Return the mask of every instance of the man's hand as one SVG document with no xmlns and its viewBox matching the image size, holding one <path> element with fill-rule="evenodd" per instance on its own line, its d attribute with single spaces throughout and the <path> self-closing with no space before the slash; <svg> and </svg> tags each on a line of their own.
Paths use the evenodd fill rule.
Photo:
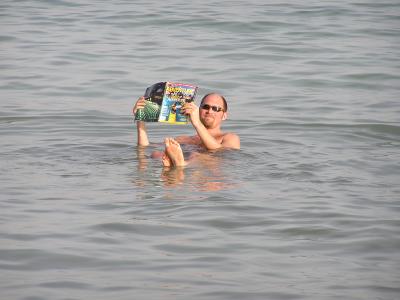
<svg viewBox="0 0 400 300">
<path fill-rule="evenodd" d="M 183 105 L 182 110 L 185 115 L 189 116 L 189 118 L 193 126 L 196 126 L 202 122 L 200 122 L 199 113 L 199 107 L 193 102 L 188 102 Z"/>
<path fill-rule="evenodd" d="M 138 109 L 143 109 L 145 105 L 145 99 L 143 96 L 139 98 L 135 104 L 132 111 L 133 113 L 133 115 L 135 115 Z"/>
</svg>

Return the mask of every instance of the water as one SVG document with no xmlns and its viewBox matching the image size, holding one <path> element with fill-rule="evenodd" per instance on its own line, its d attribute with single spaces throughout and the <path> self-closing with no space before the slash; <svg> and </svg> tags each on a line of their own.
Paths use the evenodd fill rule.
<svg viewBox="0 0 400 300">
<path fill-rule="evenodd" d="M 398 299 L 400 295 L 400 223 L 399 219 L 400 137 L 400 60 L 400 3 L 396 1 L 206 1 L 190 3 L 182 1 L 39 1 L 3 1 L 0 5 L 0 136 L 0 207 L 0 294 L 2 299 L 387 299 Z M 179 81 L 200 85 L 199 97 L 211 91 L 221 92 L 229 100 L 229 117 L 223 128 L 241 135 L 242 150 L 211 154 L 209 162 L 179 170 L 165 171 L 147 155 L 163 145 L 155 144 L 144 153 L 138 152 L 131 110 L 134 102 L 150 84 L 164 80 Z M 164 136 L 193 134 L 192 127 L 149 124 L 149 132 L 152 142 L 161 142 Z"/>
</svg>

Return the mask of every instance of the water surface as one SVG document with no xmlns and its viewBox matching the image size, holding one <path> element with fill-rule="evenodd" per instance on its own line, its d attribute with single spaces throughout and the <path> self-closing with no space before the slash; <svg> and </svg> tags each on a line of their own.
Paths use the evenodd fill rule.
<svg viewBox="0 0 400 300">
<path fill-rule="evenodd" d="M 362 299 L 398 299 L 400 294 L 400 227 L 399 214 L 400 144 L 399 69 L 400 4 L 395 1 L 268 1 L 207 1 L 191 3 L 180 1 L 39 1 L 3 1 L 0 5 L 0 136 L 0 295 L 5 299 Z M 229 117 L 223 128 L 241 135 L 242 150 L 213 153 L 208 161 L 179 170 L 163 170 L 158 162 L 148 158 L 152 150 L 161 149 L 163 137 L 194 134 L 191 126 L 147 125 L 153 145 L 142 154 L 136 146 L 136 133 L 131 111 L 133 104 L 150 84 L 166 80 L 193 83 L 200 87 L 198 99 L 212 90 L 224 94 L 229 102 Z"/>
</svg>

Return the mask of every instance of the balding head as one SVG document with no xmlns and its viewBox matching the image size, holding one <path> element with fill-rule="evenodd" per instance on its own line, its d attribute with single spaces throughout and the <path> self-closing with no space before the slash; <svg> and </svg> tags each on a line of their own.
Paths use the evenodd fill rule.
<svg viewBox="0 0 400 300">
<path fill-rule="evenodd" d="M 209 97 L 217 97 L 221 99 L 223 103 L 223 107 L 225 112 L 227 112 L 228 108 L 227 102 L 225 98 L 221 95 L 217 93 L 208 93 L 210 94 L 206 94 L 202 99 L 200 105 L 203 104 L 204 101 Z"/>
</svg>

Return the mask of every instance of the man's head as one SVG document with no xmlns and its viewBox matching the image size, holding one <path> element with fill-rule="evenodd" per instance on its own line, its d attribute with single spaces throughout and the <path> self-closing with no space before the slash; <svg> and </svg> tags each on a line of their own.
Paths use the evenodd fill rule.
<svg viewBox="0 0 400 300">
<path fill-rule="evenodd" d="M 223 96 L 216 93 L 211 93 L 204 96 L 201 101 L 199 111 L 200 119 L 204 126 L 209 129 L 214 128 L 220 126 L 221 122 L 227 118 L 227 111 L 228 107 L 226 99 Z"/>
</svg>

